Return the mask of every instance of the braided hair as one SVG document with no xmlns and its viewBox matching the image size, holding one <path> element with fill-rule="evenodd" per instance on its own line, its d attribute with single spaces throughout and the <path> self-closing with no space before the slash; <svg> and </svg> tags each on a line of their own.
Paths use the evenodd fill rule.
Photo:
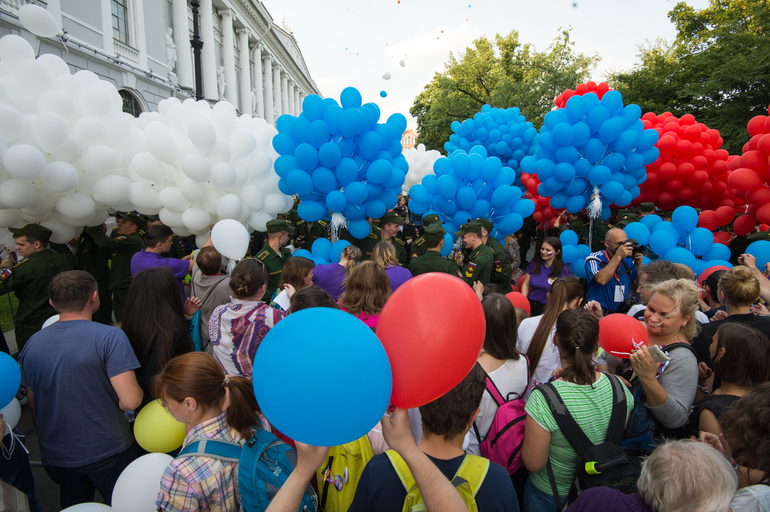
<svg viewBox="0 0 770 512">
<path fill-rule="evenodd" d="M 568 362 L 561 374 L 561 378 L 566 381 L 581 385 L 588 385 L 593 384 L 595 377 L 593 359 L 598 349 L 599 323 L 592 314 L 582 309 L 567 309 L 560 314 L 556 323 L 556 331 L 554 339 L 558 346 L 562 362 Z"/>
</svg>

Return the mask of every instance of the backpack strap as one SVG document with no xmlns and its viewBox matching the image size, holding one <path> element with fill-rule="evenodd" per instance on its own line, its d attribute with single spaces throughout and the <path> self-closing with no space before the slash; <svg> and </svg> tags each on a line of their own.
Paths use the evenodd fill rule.
<svg viewBox="0 0 770 512">
<path fill-rule="evenodd" d="M 605 438 L 605 442 L 611 443 L 620 446 L 625 426 L 627 414 L 626 400 L 625 393 L 618 378 L 614 375 L 604 374 L 610 381 L 613 395 L 612 410 Z"/>
<path fill-rule="evenodd" d="M 400 455 L 394 450 L 390 449 L 385 452 L 404 487 L 407 493 L 410 491 L 415 484 L 415 481 L 406 463 Z"/>
<path fill-rule="evenodd" d="M 483 482 L 488 472 L 490 465 L 490 461 L 482 457 L 466 454 L 460 466 L 451 481 L 454 487 L 458 487 L 467 482 L 471 488 L 472 494 L 475 497 Z M 401 456 L 394 450 L 390 449 L 385 452 L 404 487 L 407 493 L 414 487 L 415 481 L 408 466 Z"/>
<path fill-rule="evenodd" d="M 537 387 L 543 395 L 556 422 L 561 432 L 570 443 L 575 450 L 580 458 L 588 449 L 594 445 L 581 429 L 569 412 L 555 387 L 552 383 L 545 383 L 537 386 Z"/>
<path fill-rule="evenodd" d="M 238 443 L 211 439 L 209 438 L 197 438 L 180 451 L 176 458 L 199 456 L 214 458 L 220 460 L 239 463 L 243 447 Z"/>
<path fill-rule="evenodd" d="M 664 349 L 666 353 L 677 348 L 687 348 L 697 359 L 698 355 L 696 350 L 690 343 L 682 342 L 677 342 L 669 345 L 666 345 Z"/>
</svg>

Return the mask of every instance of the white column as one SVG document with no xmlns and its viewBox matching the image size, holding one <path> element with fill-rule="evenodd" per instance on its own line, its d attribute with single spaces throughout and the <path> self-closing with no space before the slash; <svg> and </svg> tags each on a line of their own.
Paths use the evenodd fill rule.
<svg viewBox="0 0 770 512">
<path fill-rule="evenodd" d="M 263 86 L 261 46 L 258 42 L 254 48 L 252 53 L 254 66 L 253 71 L 253 87 L 256 92 L 257 100 L 256 110 L 255 110 L 254 115 L 260 118 L 266 119 L 264 107 L 265 104 L 263 94 Z"/>
<path fill-rule="evenodd" d="M 301 113 L 302 109 L 301 104 L 299 100 L 299 97 L 300 93 L 298 85 L 295 85 L 294 93 L 294 97 L 295 111 L 297 116 Z"/>
<path fill-rule="evenodd" d="M 227 101 L 237 108 L 238 107 L 235 65 L 233 20 L 232 11 L 228 9 L 223 9 L 218 11 L 222 19 L 222 47 L 223 65 L 225 69 L 225 79 L 226 85 L 224 95 Z"/>
<path fill-rule="evenodd" d="M 281 73 L 280 77 L 281 89 L 281 113 L 284 114 L 289 113 L 288 95 L 288 91 L 287 76 L 285 73 Z"/>
<path fill-rule="evenodd" d="M 213 11 L 212 0 L 200 0 L 200 32 L 203 43 L 201 58 L 202 62 L 203 88 L 205 100 L 218 101 L 217 77 L 217 66 L 215 54 L 215 48 Z"/>
<path fill-rule="evenodd" d="M 277 112 L 276 119 L 282 115 L 283 113 L 281 101 L 281 80 L 280 76 L 281 74 L 279 65 L 276 64 L 272 69 L 273 77 L 273 102 L 274 108 Z"/>
<path fill-rule="evenodd" d="M 239 37 L 239 63 L 240 73 L 239 77 L 240 107 L 241 114 L 247 114 L 252 115 L 251 74 L 249 52 L 249 34 L 247 28 L 241 28 L 237 30 Z"/>
<path fill-rule="evenodd" d="M 113 36 L 111 5 L 111 0 L 101 0 L 101 18 L 103 42 L 103 51 L 110 55 L 114 55 Z"/>
<path fill-rule="evenodd" d="M 294 94 L 294 85 L 292 81 L 288 79 L 287 83 L 288 89 L 288 109 L 289 113 L 293 116 L 297 116 L 299 114 L 295 110 L 295 105 L 293 100 Z"/>
<path fill-rule="evenodd" d="M 189 27 L 187 5 L 187 0 L 173 0 L 172 4 L 173 26 L 173 37 L 176 47 L 177 59 L 175 69 L 179 85 L 184 88 L 190 89 L 194 89 Z"/>
<path fill-rule="evenodd" d="M 266 54 L 263 60 L 264 80 L 265 87 L 264 94 L 264 111 L 265 115 L 264 119 L 270 124 L 274 124 L 275 120 L 274 113 L 273 90 L 272 69 L 272 60 L 270 55 Z"/>
</svg>

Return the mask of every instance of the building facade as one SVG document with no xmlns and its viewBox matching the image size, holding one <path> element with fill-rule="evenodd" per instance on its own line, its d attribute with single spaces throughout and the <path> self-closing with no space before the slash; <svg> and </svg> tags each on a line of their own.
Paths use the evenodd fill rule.
<svg viewBox="0 0 770 512">
<path fill-rule="evenodd" d="M 404 149 L 413 148 L 415 147 L 416 141 L 418 136 L 418 132 L 413 129 L 408 129 L 403 133 L 401 142 Z"/>
<path fill-rule="evenodd" d="M 172 96 L 182 99 L 195 96 L 193 51 L 190 43 L 193 32 L 192 6 L 188 0 L 0 0 L 0 36 L 13 32 L 27 39 L 38 54 L 53 53 L 67 62 L 73 73 L 82 69 L 90 70 L 116 86 L 124 100 L 124 111 L 137 115 L 143 111 L 157 110 L 159 100 Z M 199 0 L 199 33 L 203 43 L 201 61 L 203 98 L 211 102 L 225 100 L 234 105 L 239 113 L 260 117 L 272 123 L 282 114 L 299 115 L 303 98 L 309 94 L 320 94 L 310 75 L 296 40 L 284 21 L 276 23 L 260 0 Z M 18 8 L 27 3 L 34 3 L 48 9 L 60 23 L 62 34 L 56 38 L 38 38 L 23 28 L 18 20 Z"/>
</svg>

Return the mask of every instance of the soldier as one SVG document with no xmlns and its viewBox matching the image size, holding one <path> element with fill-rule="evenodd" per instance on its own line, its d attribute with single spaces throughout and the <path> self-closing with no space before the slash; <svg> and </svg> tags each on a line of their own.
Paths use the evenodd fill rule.
<svg viewBox="0 0 770 512">
<path fill-rule="evenodd" d="M 411 246 L 410 253 L 410 259 L 416 258 L 425 254 L 428 249 L 424 235 L 415 239 Z M 423 225 L 427 227 L 432 224 L 442 224 L 438 215 L 434 213 L 431 214 L 428 214 L 422 217 Z"/>
<path fill-rule="evenodd" d="M 513 291 L 511 284 L 511 263 L 505 248 L 500 242 L 489 235 L 494 228 L 494 224 L 486 218 L 480 218 L 475 221 L 482 225 L 482 242 L 491 249 L 493 254 L 493 266 L 491 274 L 491 282 L 496 284 L 500 287 L 501 293 L 506 294 Z"/>
<path fill-rule="evenodd" d="M 454 233 L 455 236 L 460 237 L 465 247 L 470 251 L 470 255 L 461 272 L 461 278 L 471 286 L 477 281 L 484 285 L 490 284 L 494 257 L 490 248 L 483 244 L 482 237 L 482 226 L 477 222 L 470 221 L 462 225 L 460 230 Z"/>
<path fill-rule="evenodd" d="M 427 248 L 426 252 L 421 256 L 416 257 L 411 260 L 408 267 L 413 276 L 431 272 L 441 272 L 460 277 L 459 268 L 455 262 L 440 255 L 444 244 L 444 237 L 446 231 L 439 222 L 427 226 L 423 236 L 424 240 L 424 244 Z"/>
<path fill-rule="evenodd" d="M 262 301 L 269 303 L 280 282 L 283 268 L 286 262 L 291 258 L 291 254 L 290 250 L 285 248 L 291 239 L 291 235 L 295 232 L 295 228 L 288 222 L 282 219 L 275 219 L 266 223 L 268 238 L 267 243 L 265 243 L 261 251 L 257 254 L 256 258 L 264 264 L 265 268 L 269 275 L 269 280 Z"/>
<path fill-rule="evenodd" d="M 109 286 L 110 268 L 108 259 L 85 228 L 77 240 L 75 252 L 75 269 L 87 271 L 97 282 L 99 294 L 100 306 L 98 310 L 93 317 L 93 321 L 107 325 L 112 325 L 112 299 Z"/>
<path fill-rule="evenodd" d="M 655 207 L 654 203 L 650 202 L 643 202 L 640 206 L 640 218 L 644 218 L 645 216 L 650 215 L 655 213 Z"/>
<path fill-rule="evenodd" d="M 167 252 L 160 255 L 165 258 L 173 258 L 182 260 L 186 260 L 190 259 L 190 253 L 188 253 L 180 237 L 173 233 L 172 232 L 171 245 L 171 249 Z M 146 225 L 147 227 L 155 225 L 164 225 L 162 221 L 160 220 L 158 215 L 148 215 Z"/>
<path fill-rule="evenodd" d="M 360 248 L 362 252 L 362 261 L 370 260 L 373 249 L 376 244 L 381 241 L 386 241 L 390 243 L 394 246 L 400 265 L 405 266 L 407 262 L 407 255 L 405 243 L 404 241 L 396 237 L 400 227 L 405 222 L 403 218 L 392 212 L 388 212 L 381 218 L 380 223 L 382 227 L 380 230 L 372 226 L 372 231 L 368 237 L 361 240 L 353 237 L 348 233 L 345 233 L 345 238 L 353 244 Z"/>
<path fill-rule="evenodd" d="M 15 335 L 19 352 L 31 336 L 40 330 L 45 320 L 57 313 L 49 303 L 48 285 L 55 275 L 68 270 L 73 270 L 72 259 L 49 250 L 48 244 L 52 231 L 38 224 L 27 224 L 19 228 L 8 228 L 16 243 L 15 250 L 26 259 L 10 267 L 12 260 L 3 261 L 4 270 L 0 271 L 0 295 L 13 291 L 19 301 L 16 317 Z"/>
<path fill-rule="evenodd" d="M 130 262 L 135 253 L 146 247 L 142 237 L 146 223 L 136 212 L 116 212 L 117 232 L 114 237 L 106 235 L 106 226 L 90 227 L 86 230 L 88 234 L 100 248 L 109 254 L 112 261 L 109 282 L 109 288 L 112 295 L 113 311 L 117 323 L 121 321 L 123 307 L 131 282 Z"/>
</svg>

